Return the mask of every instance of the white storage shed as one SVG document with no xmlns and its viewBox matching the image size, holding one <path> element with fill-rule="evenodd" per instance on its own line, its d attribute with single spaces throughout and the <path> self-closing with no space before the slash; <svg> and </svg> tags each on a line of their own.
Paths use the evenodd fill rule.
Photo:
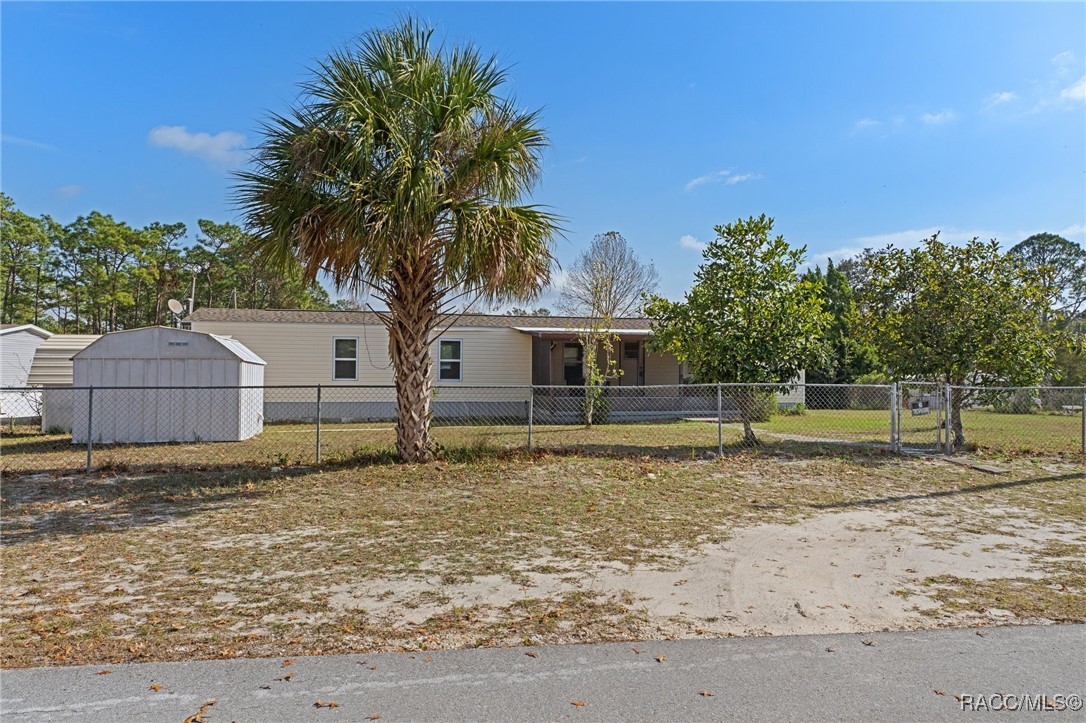
<svg viewBox="0 0 1086 723">
<path fill-rule="evenodd" d="M 84 443 L 89 436 L 95 443 L 132 442 L 138 443 L 236 441 L 247 439 L 262 432 L 264 419 L 263 400 L 264 361 L 235 339 L 206 333 L 160 327 L 150 327 L 107 334 L 73 356 L 73 386 L 79 388 L 94 387 L 93 396 L 84 392 L 74 396 L 73 443 Z"/>
</svg>

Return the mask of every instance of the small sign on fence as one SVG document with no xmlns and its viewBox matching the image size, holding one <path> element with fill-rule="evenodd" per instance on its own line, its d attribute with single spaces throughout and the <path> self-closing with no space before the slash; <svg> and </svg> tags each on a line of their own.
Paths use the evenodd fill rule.
<svg viewBox="0 0 1086 723">
<path fill-rule="evenodd" d="M 925 400 L 921 401 L 917 401 L 911 402 L 910 406 L 911 416 L 917 416 L 926 415 L 931 413 L 931 409 L 930 400 Z"/>
</svg>

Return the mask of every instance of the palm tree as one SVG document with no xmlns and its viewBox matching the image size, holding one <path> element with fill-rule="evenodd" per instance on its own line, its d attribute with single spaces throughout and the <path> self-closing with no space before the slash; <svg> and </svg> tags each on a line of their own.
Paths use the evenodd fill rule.
<svg viewBox="0 0 1086 723">
<path fill-rule="evenodd" d="M 320 64 L 289 117 L 276 115 L 266 122 L 249 171 L 239 172 L 236 199 L 256 240 L 255 249 L 273 263 L 286 265 L 296 258 L 310 281 L 325 272 L 338 290 L 369 291 L 388 308 L 378 314 L 388 332 L 397 396 L 397 451 L 402 461 L 425 461 L 430 458 L 431 348 L 436 331 L 459 298 L 498 303 L 531 300 L 548 285 L 558 218 L 536 206 L 517 205 L 537 181 L 547 140 L 535 112 L 524 112 L 496 93 L 507 77 L 494 58 L 483 58 L 474 47 L 431 48 L 432 30 L 409 18 L 390 30 L 371 31 Z"/>
</svg>

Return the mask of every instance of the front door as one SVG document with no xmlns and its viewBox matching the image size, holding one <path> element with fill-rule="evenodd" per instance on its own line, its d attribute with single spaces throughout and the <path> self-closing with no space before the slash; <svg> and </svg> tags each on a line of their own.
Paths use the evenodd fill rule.
<svg viewBox="0 0 1086 723">
<path fill-rule="evenodd" d="M 622 352 L 620 362 L 621 375 L 618 382 L 622 386 L 641 386 L 642 369 L 641 362 L 641 341 L 627 341 L 622 343 Z"/>
<path fill-rule="evenodd" d="M 566 342 L 563 347 L 563 363 L 564 381 L 566 385 L 577 386 L 583 386 L 585 382 L 584 371 L 584 359 L 583 348 L 581 344 L 577 342 Z"/>
</svg>

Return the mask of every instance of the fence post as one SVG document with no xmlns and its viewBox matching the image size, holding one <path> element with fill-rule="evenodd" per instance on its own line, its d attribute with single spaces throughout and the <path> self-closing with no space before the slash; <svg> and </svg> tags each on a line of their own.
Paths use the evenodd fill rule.
<svg viewBox="0 0 1086 723">
<path fill-rule="evenodd" d="M 952 453 L 952 415 L 951 403 L 952 397 L 951 384 L 946 384 L 944 387 L 945 400 L 944 398 L 944 453 L 948 455 Z"/>
<path fill-rule="evenodd" d="M 1081 430 L 1080 449 L 1080 453 L 1086 455 L 1086 387 L 1083 387 L 1080 403 Z"/>
<path fill-rule="evenodd" d="M 88 389 L 88 408 L 87 431 L 86 462 L 86 474 L 92 472 L 92 448 L 93 430 L 92 426 L 93 414 L 93 384 Z"/>
<path fill-rule="evenodd" d="M 316 390 L 316 463 L 320 464 L 321 458 L 322 406 L 322 386 L 318 383 Z"/>
<path fill-rule="evenodd" d="M 722 425 L 723 421 L 722 414 L 722 388 L 720 382 L 717 385 L 717 412 L 718 434 L 718 457 L 722 457 L 723 451 Z"/>
<path fill-rule="evenodd" d="M 534 401 L 534 385 L 529 385 L 528 410 L 528 433 L 527 446 L 528 450 L 532 450 L 533 436 Z"/>
<path fill-rule="evenodd" d="M 896 453 L 900 451 L 900 429 L 898 387 L 898 382 L 892 382 L 890 386 L 890 442 L 891 450 Z"/>
</svg>

